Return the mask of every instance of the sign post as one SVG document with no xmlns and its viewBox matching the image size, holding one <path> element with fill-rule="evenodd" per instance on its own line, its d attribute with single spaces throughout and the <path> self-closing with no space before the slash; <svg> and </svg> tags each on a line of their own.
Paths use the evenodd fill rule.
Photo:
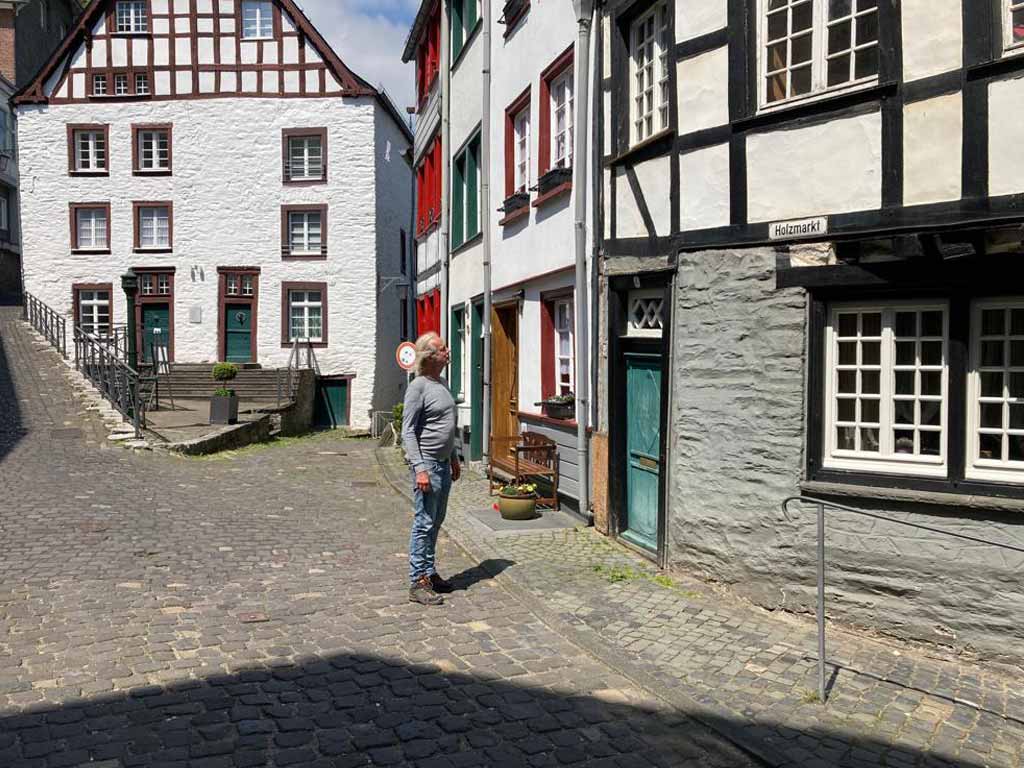
<svg viewBox="0 0 1024 768">
<path fill-rule="evenodd" d="M 407 372 L 411 372 L 415 369 L 416 353 L 415 345 L 412 342 L 404 341 L 398 345 L 395 355 L 398 366 Z"/>
</svg>

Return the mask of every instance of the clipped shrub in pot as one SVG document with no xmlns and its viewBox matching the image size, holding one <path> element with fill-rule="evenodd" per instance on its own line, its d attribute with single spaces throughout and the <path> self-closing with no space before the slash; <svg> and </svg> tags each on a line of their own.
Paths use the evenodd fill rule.
<svg viewBox="0 0 1024 768">
<path fill-rule="evenodd" d="M 222 385 L 234 379 L 238 373 L 238 367 L 231 363 L 218 363 L 213 366 L 212 376 L 215 381 L 221 382 L 222 386 L 217 389 L 211 397 L 209 423 L 214 424 L 236 424 L 238 419 L 238 398 L 234 390 Z"/>
</svg>

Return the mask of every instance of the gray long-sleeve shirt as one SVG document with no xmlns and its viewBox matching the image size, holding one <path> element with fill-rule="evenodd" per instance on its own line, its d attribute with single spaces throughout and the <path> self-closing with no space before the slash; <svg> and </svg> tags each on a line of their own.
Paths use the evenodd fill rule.
<svg viewBox="0 0 1024 768">
<path fill-rule="evenodd" d="M 405 394 L 402 429 L 402 439 L 407 459 L 417 473 L 426 469 L 425 461 L 447 461 L 452 457 L 460 443 L 458 437 L 456 405 L 445 380 L 418 376 L 409 385 Z"/>
</svg>

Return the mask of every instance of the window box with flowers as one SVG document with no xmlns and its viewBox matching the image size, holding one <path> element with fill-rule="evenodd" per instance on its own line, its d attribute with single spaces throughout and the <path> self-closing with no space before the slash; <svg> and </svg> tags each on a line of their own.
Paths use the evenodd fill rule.
<svg viewBox="0 0 1024 768">
<path fill-rule="evenodd" d="M 544 400 L 540 401 L 534 404 L 541 406 L 543 414 L 549 418 L 563 420 L 572 420 L 575 416 L 575 397 L 573 393 L 553 396 Z"/>
<path fill-rule="evenodd" d="M 572 167 L 553 167 L 545 173 L 538 179 L 537 188 L 538 194 L 541 196 L 547 195 L 563 185 L 571 184 L 572 178 Z"/>
</svg>

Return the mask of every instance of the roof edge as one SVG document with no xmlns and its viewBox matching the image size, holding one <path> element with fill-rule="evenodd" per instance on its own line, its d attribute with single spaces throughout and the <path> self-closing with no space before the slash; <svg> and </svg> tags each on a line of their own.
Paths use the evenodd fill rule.
<svg viewBox="0 0 1024 768">
<path fill-rule="evenodd" d="M 402 59 L 403 63 L 407 63 L 413 59 L 415 55 L 415 51 L 424 28 L 438 0 L 422 0 L 420 7 L 414 20 L 405 44 L 402 55 Z"/>
</svg>

